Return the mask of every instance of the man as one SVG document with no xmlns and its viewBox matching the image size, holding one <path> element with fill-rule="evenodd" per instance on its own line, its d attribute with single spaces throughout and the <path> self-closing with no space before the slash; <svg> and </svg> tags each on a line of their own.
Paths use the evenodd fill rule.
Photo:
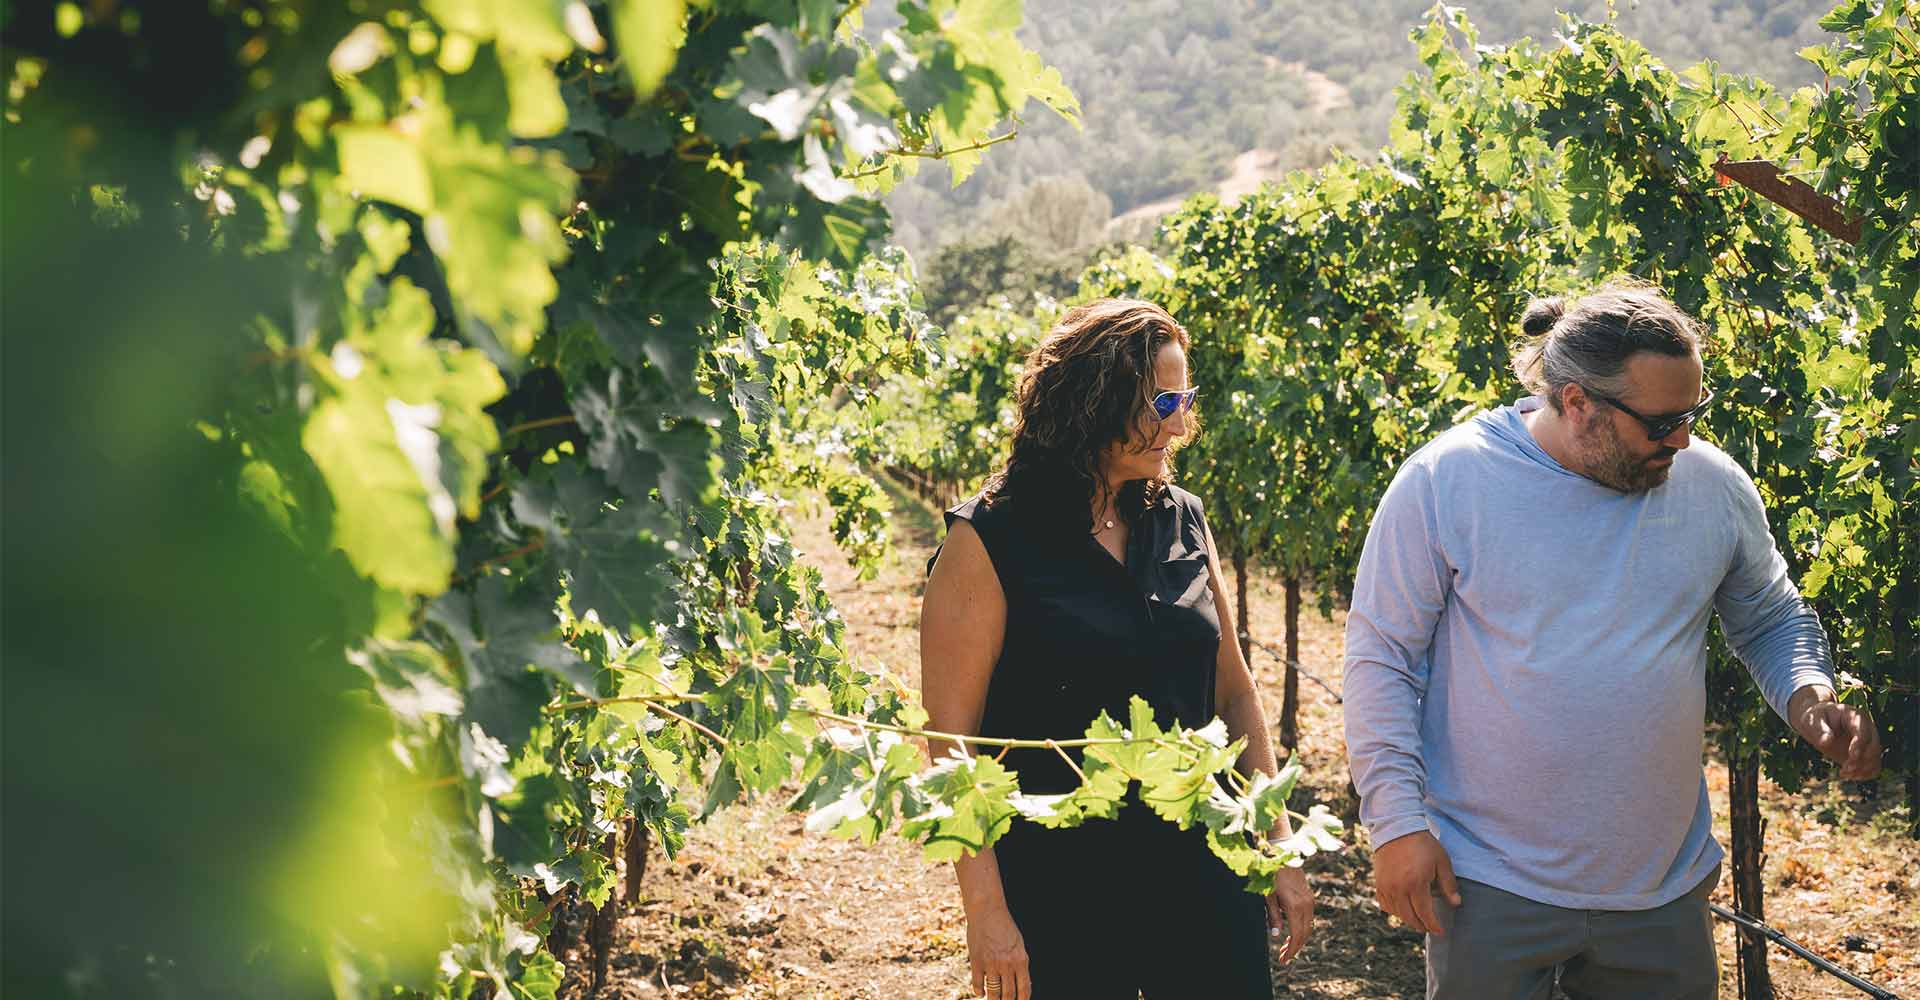
<svg viewBox="0 0 1920 1000">
<path fill-rule="evenodd" d="M 1716 447 L 1690 439 L 1690 426 L 1706 407 L 1697 324 L 1650 287 L 1613 283 L 1567 307 L 1557 300 L 1532 304 L 1522 325 L 1533 339 L 1512 365 L 1533 396 L 1444 432 L 1404 463 L 1377 510 L 1362 555 L 1346 634 L 1345 703 L 1349 760 L 1374 849 L 1377 900 L 1386 911 L 1427 934 L 1429 1000 L 1546 999 L 1556 976 L 1572 997 L 1713 999 L 1718 967 L 1706 903 L 1720 865 L 1702 767 L 1707 623 L 1717 610 L 1727 639 L 1774 710 L 1853 781 L 1878 774 L 1881 749 L 1870 717 L 1834 702 L 1831 658 L 1820 623 L 1799 595 L 1770 536 L 1761 500 L 1748 475 Z"/>
</svg>

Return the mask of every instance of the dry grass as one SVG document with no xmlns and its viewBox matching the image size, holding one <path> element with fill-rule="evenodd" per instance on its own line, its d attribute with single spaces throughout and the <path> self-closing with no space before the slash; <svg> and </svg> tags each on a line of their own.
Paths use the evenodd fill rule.
<svg viewBox="0 0 1920 1000">
<path fill-rule="evenodd" d="M 670 863 L 656 856 L 643 886 L 643 902 L 621 921 L 612 982 L 602 995 L 629 998 L 955 998 L 967 996 L 965 925 L 950 872 L 897 840 L 864 846 L 802 833 L 801 818 L 765 801 L 736 807 L 695 830 L 679 859 Z M 1820 782 L 1795 796 L 1764 785 L 1763 810 L 1769 822 L 1767 871 L 1769 921 L 1824 956 L 1902 995 L 1920 996 L 1920 844 L 1899 834 L 1902 813 L 1876 810 L 1857 791 Z M 1309 869 L 1319 908 L 1314 939 L 1300 959 L 1275 973 L 1276 998 L 1419 997 L 1424 979 L 1420 937 L 1389 925 L 1372 901 L 1364 834 L 1342 853 L 1314 858 Z M 853 655 L 885 664 L 917 684 L 917 606 L 925 561 L 938 537 L 938 514 L 896 493 L 897 551 L 877 579 L 860 582 L 837 555 L 822 518 L 807 515 L 794 524 L 797 545 L 815 558 L 846 618 Z M 1349 813 L 1340 707 L 1330 693 L 1305 678 L 1301 684 L 1300 752 L 1309 774 L 1299 798 Z M 1337 689 L 1344 623 L 1307 610 L 1300 655 L 1307 672 Z M 1852 988 L 1777 950 L 1771 967 L 1782 1000 L 1860 996 Z M 1278 581 L 1256 575 L 1249 599 L 1254 637 L 1278 648 L 1283 601 Z M 1280 664 L 1257 650 L 1254 667 L 1272 717 L 1279 710 Z M 1711 761 L 1708 770 L 1721 840 L 1726 842 L 1726 769 Z M 1722 997 L 1734 997 L 1731 927 L 1721 925 Z M 1715 901 L 1732 903 L 1724 880 Z"/>
</svg>

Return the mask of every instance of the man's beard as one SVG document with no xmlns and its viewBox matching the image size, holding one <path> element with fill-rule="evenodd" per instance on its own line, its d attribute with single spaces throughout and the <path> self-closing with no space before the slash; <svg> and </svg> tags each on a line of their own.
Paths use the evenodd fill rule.
<svg viewBox="0 0 1920 1000">
<path fill-rule="evenodd" d="M 1578 434 L 1578 444 L 1585 467 L 1583 474 L 1605 486 L 1623 493 L 1645 492 L 1665 483 L 1671 470 L 1671 464 L 1649 464 L 1657 460 L 1677 454 L 1675 449 L 1663 447 L 1653 455 L 1643 458 L 1631 454 L 1611 421 L 1596 411 Z"/>
</svg>

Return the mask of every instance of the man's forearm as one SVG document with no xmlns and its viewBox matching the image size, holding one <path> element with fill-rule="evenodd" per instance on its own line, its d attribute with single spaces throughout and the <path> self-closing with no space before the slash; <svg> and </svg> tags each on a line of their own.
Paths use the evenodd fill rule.
<svg viewBox="0 0 1920 1000">
<path fill-rule="evenodd" d="M 1361 820 L 1377 844 L 1428 828 L 1424 804 L 1425 770 L 1419 735 L 1420 695 L 1404 673 L 1370 660 L 1348 659 L 1343 688 L 1346 739 L 1351 775 L 1361 798 Z"/>
<path fill-rule="evenodd" d="M 1809 740 L 1814 739 L 1809 728 L 1808 712 L 1814 705 L 1835 700 L 1833 689 L 1825 684 L 1815 683 L 1805 685 L 1797 689 L 1789 699 L 1785 720 L 1796 733 Z"/>
</svg>

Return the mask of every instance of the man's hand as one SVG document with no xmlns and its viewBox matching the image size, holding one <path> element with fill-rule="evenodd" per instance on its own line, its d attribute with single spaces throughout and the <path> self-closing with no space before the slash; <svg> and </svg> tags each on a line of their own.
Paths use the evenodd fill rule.
<svg viewBox="0 0 1920 1000">
<path fill-rule="evenodd" d="M 1376 898 L 1381 908 L 1409 926 L 1426 933 L 1438 935 L 1444 934 L 1434 903 L 1435 888 L 1453 906 L 1459 906 L 1461 901 L 1449 856 L 1431 833 L 1423 831 L 1402 836 L 1376 848 L 1374 852 Z"/>
<path fill-rule="evenodd" d="M 1823 686 L 1807 686 L 1795 692 L 1788 707 L 1788 722 L 1805 740 L 1827 758 L 1840 765 L 1838 776 L 1841 780 L 1857 781 L 1875 778 L 1881 770 L 1882 750 L 1875 723 L 1866 711 L 1834 702 L 1831 690 Z"/>
</svg>

